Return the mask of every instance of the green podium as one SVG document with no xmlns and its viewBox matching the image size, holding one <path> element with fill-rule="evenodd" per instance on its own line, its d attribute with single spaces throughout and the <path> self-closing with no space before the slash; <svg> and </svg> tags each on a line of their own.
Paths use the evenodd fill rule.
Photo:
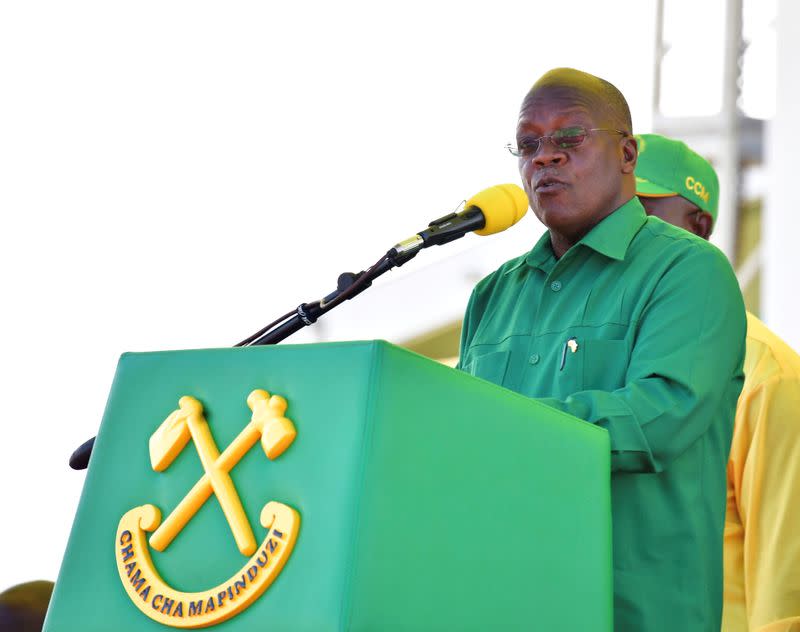
<svg viewBox="0 0 800 632">
<path fill-rule="evenodd" d="M 319 631 L 432 630 L 611 630 L 613 626 L 609 442 L 605 431 L 499 387 L 378 340 L 367 342 L 125 354 L 120 360 L 45 625 L 45 631 L 138 631 L 206 627 L 222 630 Z"/>
</svg>

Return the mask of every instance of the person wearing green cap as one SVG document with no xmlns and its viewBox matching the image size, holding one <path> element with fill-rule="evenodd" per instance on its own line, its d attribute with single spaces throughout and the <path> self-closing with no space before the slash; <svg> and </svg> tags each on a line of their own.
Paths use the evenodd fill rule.
<svg viewBox="0 0 800 632">
<path fill-rule="evenodd" d="M 607 430 L 611 446 L 611 473 L 598 472 L 597 476 L 610 476 L 613 530 L 614 627 L 617 632 L 703 632 L 720 629 L 722 597 L 722 534 L 725 510 L 725 474 L 736 402 L 742 385 L 745 327 L 744 302 L 731 266 L 722 253 L 704 240 L 654 218 L 648 218 L 635 195 L 636 140 L 631 134 L 631 115 L 623 95 L 610 82 L 574 69 L 555 69 L 540 77 L 523 100 L 511 153 L 517 158 L 520 175 L 533 212 L 548 229 L 531 251 L 507 262 L 476 285 L 465 312 L 458 365 L 462 370 L 518 392 Z M 520 622 L 519 629 L 531 629 L 532 622 Z"/>
<path fill-rule="evenodd" d="M 639 160 L 635 171 L 636 191 L 648 214 L 691 232 L 704 239 L 708 239 L 717 216 L 719 185 L 717 174 L 707 161 L 688 147 L 685 143 L 654 134 L 643 134 L 636 137 L 639 148 Z"/>
<path fill-rule="evenodd" d="M 724 537 L 724 585 L 723 632 L 763 631 L 786 632 L 800 629 L 800 510 L 796 507 L 800 490 L 800 356 L 752 314 L 748 313 L 744 385 L 737 407 L 732 446 L 728 463 L 727 498 Z M 717 176 L 711 164 L 680 141 L 653 134 L 638 135 L 639 158 L 636 168 L 637 194 L 648 213 L 707 239 L 712 232 L 717 213 L 719 188 Z"/>
</svg>

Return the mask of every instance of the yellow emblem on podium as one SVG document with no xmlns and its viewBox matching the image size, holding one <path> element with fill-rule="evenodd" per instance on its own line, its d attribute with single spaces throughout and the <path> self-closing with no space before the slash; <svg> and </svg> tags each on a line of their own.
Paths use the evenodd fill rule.
<svg viewBox="0 0 800 632">
<path fill-rule="evenodd" d="M 120 579 L 133 603 L 148 617 L 165 625 L 182 628 L 200 628 L 217 624 L 241 612 L 259 598 L 281 571 L 291 553 L 299 531 L 300 517 L 294 508 L 271 500 L 262 509 L 260 521 L 268 533 L 258 546 L 229 472 L 259 440 L 268 458 L 274 460 L 287 449 L 297 435 L 294 426 L 284 415 L 287 407 L 286 399 L 259 389 L 250 393 L 246 401 L 252 412 L 251 421 L 221 454 L 217 448 L 204 415 L 202 404 L 191 396 L 180 397 L 178 409 L 172 412 L 152 435 L 148 444 L 153 470 L 160 472 L 166 470 L 191 440 L 196 448 L 205 472 L 162 524 L 160 510 L 150 503 L 125 512 L 119 523 L 115 543 L 116 560 Z M 250 558 L 235 575 L 211 589 L 192 593 L 175 590 L 165 583 L 152 562 L 149 546 L 158 551 L 164 551 L 213 493 L 216 497 L 228 522 L 239 551 Z"/>
</svg>

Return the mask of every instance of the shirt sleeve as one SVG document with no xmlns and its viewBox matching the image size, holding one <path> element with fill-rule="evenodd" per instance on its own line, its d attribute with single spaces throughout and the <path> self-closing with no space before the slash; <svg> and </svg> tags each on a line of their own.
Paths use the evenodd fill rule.
<svg viewBox="0 0 800 632">
<path fill-rule="evenodd" d="M 737 430 L 729 468 L 733 477 L 736 505 L 744 530 L 743 564 L 746 608 L 750 629 L 759 632 L 787 632 L 800 629 L 800 506 L 797 501 L 800 487 L 800 382 L 795 378 L 775 377 L 742 397 L 737 414 Z"/>
<path fill-rule="evenodd" d="M 741 389 L 746 326 L 743 300 L 733 271 L 722 253 L 715 249 L 697 246 L 687 251 L 664 273 L 649 297 L 638 326 L 623 387 L 612 392 L 593 390 L 580 391 L 564 399 L 540 398 L 543 403 L 607 429 L 610 435 L 613 471 L 660 472 L 705 433 L 714 421 L 720 422 L 723 408 L 733 405 Z"/>
<path fill-rule="evenodd" d="M 490 275 L 483 279 L 476 285 L 471 294 L 466 308 L 461 330 L 459 349 L 459 358 L 455 368 L 459 370 L 464 370 L 467 363 L 467 354 L 475 334 L 477 326 L 480 322 L 486 307 L 487 293 L 491 293 L 491 283 L 494 275 Z"/>
</svg>

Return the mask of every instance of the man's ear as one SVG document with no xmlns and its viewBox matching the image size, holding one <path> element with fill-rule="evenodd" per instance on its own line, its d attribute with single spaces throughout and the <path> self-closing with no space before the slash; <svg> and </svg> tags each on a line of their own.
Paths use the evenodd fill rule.
<svg viewBox="0 0 800 632">
<path fill-rule="evenodd" d="M 712 231 L 713 223 L 713 217 L 707 212 L 700 212 L 693 215 L 692 220 L 692 231 L 703 239 L 708 240 Z"/>
<path fill-rule="evenodd" d="M 622 173 L 629 174 L 634 172 L 638 157 L 638 145 L 636 139 L 632 136 L 625 136 L 622 141 Z"/>
</svg>

